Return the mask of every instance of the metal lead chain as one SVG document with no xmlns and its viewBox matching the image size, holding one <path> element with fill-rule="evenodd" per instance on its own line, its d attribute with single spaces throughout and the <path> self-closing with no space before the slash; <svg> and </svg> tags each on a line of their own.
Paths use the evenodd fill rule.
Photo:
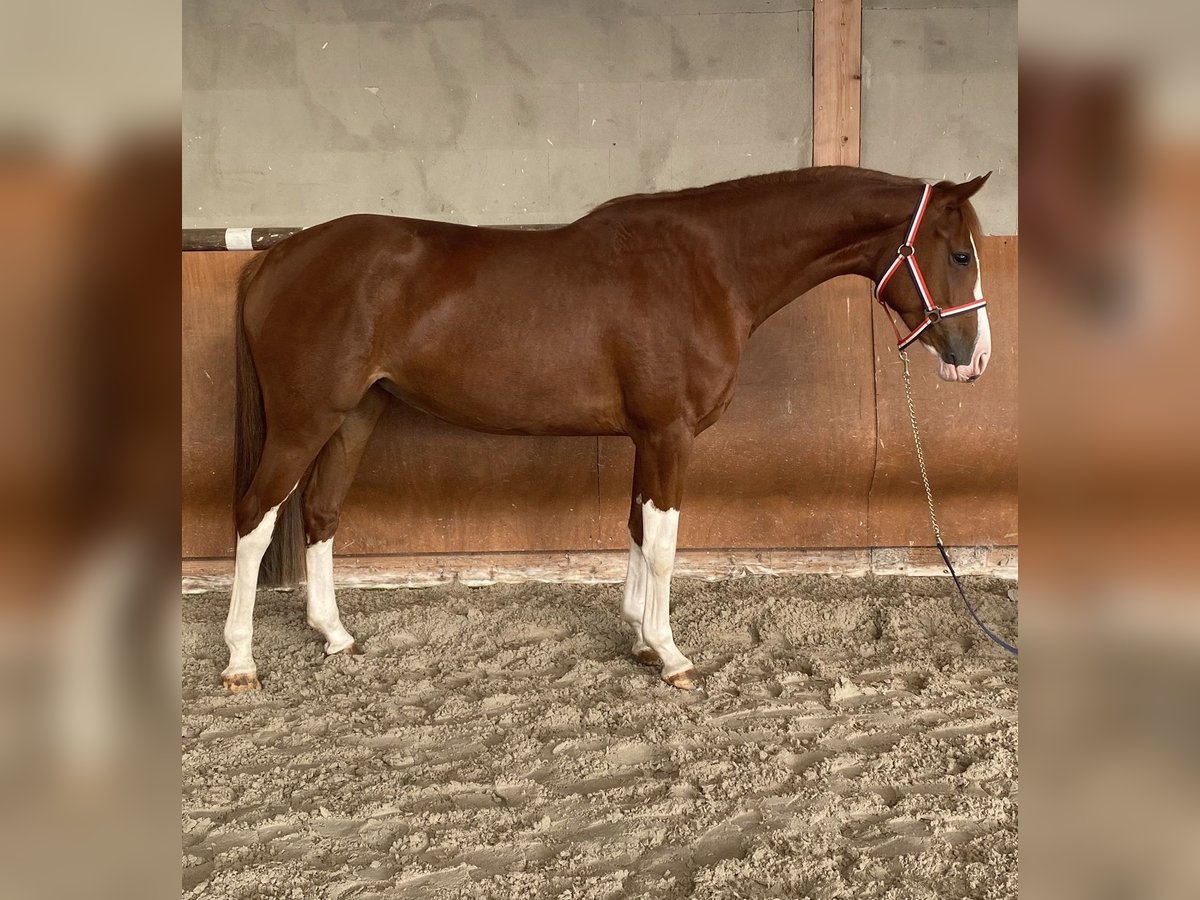
<svg viewBox="0 0 1200 900">
<path fill-rule="evenodd" d="M 908 357 L 906 351 L 900 349 L 899 354 L 903 364 L 903 381 L 910 422 L 914 439 L 915 451 L 926 496 L 929 516 L 936 543 L 941 546 L 943 542 L 936 515 L 933 495 L 927 472 L 912 393 L 912 388 Z"/>
</svg>

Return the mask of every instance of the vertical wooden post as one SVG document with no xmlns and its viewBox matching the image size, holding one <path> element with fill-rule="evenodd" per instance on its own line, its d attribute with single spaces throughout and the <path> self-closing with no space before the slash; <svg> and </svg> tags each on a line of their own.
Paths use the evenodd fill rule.
<svg viewBox="0 0 1200 900">
<path fill-rule="evenodd" d="M 813 24 L 813 165 L 858 165 L 860 160 L 861 64 L 861 40 L 862 0 L 815 0 Z"/>
</svg>

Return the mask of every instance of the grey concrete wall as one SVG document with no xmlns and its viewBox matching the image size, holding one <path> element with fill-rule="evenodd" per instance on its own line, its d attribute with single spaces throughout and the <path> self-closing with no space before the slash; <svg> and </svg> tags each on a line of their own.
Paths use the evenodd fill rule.
<svg viewBox="0 0 1200 900">
<path fill-rule="evenodd" d="M 443 4 L 405 0 L 188 0 L 184 6 L 184 227 L 311 224 L 351 212 L 368 211 L 481 223 L 533 223 L 571 220 L 605 199 L 629 192 L 670 189 L 811 163 L 811 0 L 591 0 L 457 0 Z"/>
<path fill-rule="evenodd" d="M 972 0 L 938 4 L 930 0 L 867 0 L 878 8 L 863 9 L 863 86 L 862 165 L 916 177 L 961 179 L 993 170 L 993 177 L 974 202 L 986 232 L 993 234 L 1017 233 L 1017 5 L 1011 0 Z"/>
</svg>

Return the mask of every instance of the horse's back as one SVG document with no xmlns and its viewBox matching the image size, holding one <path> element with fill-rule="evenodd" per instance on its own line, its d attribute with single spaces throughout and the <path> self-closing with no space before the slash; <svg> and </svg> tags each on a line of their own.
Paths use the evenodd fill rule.
<svg viewBox="0 0 1200 900">
<path fill-rule="evenodd" d="M 580 279 L 580 242 L 568 229 L 534 230 L 479 228 L 436 221 L 356 214 L 305 230 L 267 251 L 247 297 L 244 319 L 259 372 L 300 392 L 329 391 L 339 405 L 352 405 L 373 382 L 381 381 L 394 393 L 436 415 L 482 430 L 552 432 L 619 429 L 620 407 L 615 363 L 603 348 L 603 336 L 614 320 L 615 304 L 591 297 L 587 278 Z M 564 420 L 552 394 L 581 379 L 591 384 L 586 393 L 598 398 Z"/>
</svg>

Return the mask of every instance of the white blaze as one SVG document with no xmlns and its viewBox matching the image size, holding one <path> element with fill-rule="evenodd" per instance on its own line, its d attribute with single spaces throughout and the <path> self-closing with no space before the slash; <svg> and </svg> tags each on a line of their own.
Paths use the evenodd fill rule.
<svg viewBox="0 0 1200 900">
<path fill-rule="evenodd" d="M 986 307 L 977 311 L 977 336 L 970 364 L 967 368 L 967 377 L 981 375 L 986 367 L 992 350 L 990 327 Z M 974 299 L 978 301 L 984 299 L 980 258 L 972 235 L 969 236 L 976 265 L 977 275 L 974 291 Z"/>
</svg>

